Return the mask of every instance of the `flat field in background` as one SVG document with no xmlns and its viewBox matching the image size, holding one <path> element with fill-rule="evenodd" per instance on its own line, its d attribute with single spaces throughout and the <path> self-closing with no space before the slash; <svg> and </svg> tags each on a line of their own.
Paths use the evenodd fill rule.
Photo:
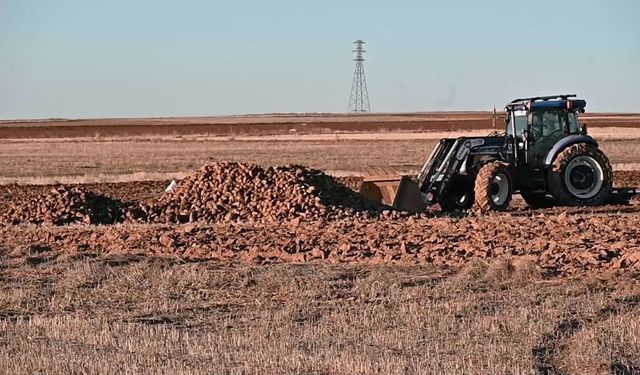
<svg viewBox="0 0 640 375">
<path fill-rule="evenodd" d="M 147 233 L 187 232 L 185 225 L 114 227 L 129 248 L 105 252 L 85 250 L 109 242 L 108 229 L 97 227 L 36 230 L 32 227 L 0 228 L 0 373 L 23 374 L 46 373 L 335 374 L 640 374 L 640 275 L 592 270 L 575 256 L 553 262 L 573 262 L 586 271 L 575 275 L 547 275 L 532 258 L 510 260 L 495 256 L 469 260 L 459 269 L 442 269 L 433 265 L 345 264 L 318 261 L 302 264 L 281 263 L 258 265 L 245 262 L 187 261 L 178 257 L 151 255 L 145 243 L 161 248 L 156 238 L 143 238 Z M 26 190 L 41 191 L 41 187 L 13 188 L 10 183 L 30 184 L 158 180 L 184 176 L 201 165 L 214 160 L 237 160 L 265 165 L 302 164 L 340 175 L 360 175 L 370 166 L 383 166 L 415 174 L 439 138 L 487 134 L 493 129 L 488 112 L 358 115 L 274 115 L 197 118 L 0 121 L 0 185 L 0 203 L 27 198 Z M 545 210 L 501 213 L 484 220 L 482 215 L 438 220 L 420 220 L 423 231 L 433 231 L 435 243 L 454 244 L 453 253 L 472 254 L 475 245 L 512 233 L 504 252 L 543 255 L 532 243 L 546 243 L 550 249 L 575 246 L 583 251 L 596 247 L 616 251 L 640 247 L 639 238 L 617 238 L 637 234 L 637 227 L 599 235 L 596 231 L 639 222 L 639 210 L 617 206 L 592 210 Z M 640 116 L 633 114 L 592 114 L 583 118 L 617 170 L 640 170 Z M 129 196 L 150 195 L 165 184 L 119 184 L 105 186 L 117 196 L 120 188 Z M 562 224 L 586 230 L 562 241 L 563 234 L 547 235 Z M 404 231 L 409 223 L 389 223 L 389 242 Z M 352 244 L 364 244 L 372 238 L 350 238 Z M 243 236 L 257 238 L 259 230 L 248 230 Z M 493 239 L 477 239 L 478 234 L 493 233 Z M 516 220 L 527 231 L 508 227 Z M 262 246 L 273 247 L 277 239 L 272 238 Z M 611 254 L 603 250 L 601 263 Z"/>
<path fill-rule="evenodd" d="M 90 182 L 167 179 L 182 176 L 205 163 L 220 160 L 234 160 L 267 165 L 300 164 L 324 170 L 337 175 L 359 175 L 372 166 L 387 166 L 406 173 L 416 173 L 440 138 L 485 135 L 493 130 L 490 113 L 456 113 L 349 116 L 345 115 L 266 116 L 245 116 L 210 118 L 162 119 L 115 119 L 13 122 L 0 122 L 0 183 Z M 589 124 L 590 133 L 598 139 L 616 169 L 637 169 L 640 158 L 640 115 L 592 115 L 583 120 Z M 498 119 L 495 127 L 504 127 L 503 119 Z"/>
<path fill-rule="evenodd" d="M 343 132 L 454 131 L 492 128 L 493 122 L 492 114 L 487 112 L 438 112 L 434 113 L 376 114 L 285 114 L 173 118 L 117 118 L 93 119 L 0 120 L 0 138 L 46 138 L 108 136 L 165 135 L 183 135 L 204 134 L 234 136 L 245 135 L 266 135 L 300 133 L 310 134 Z M 581 121 L 591 127 L 627 127 L 636 128 L 640 119 L 639 114 L 608 113 L 610 114 L 584 114 Z M 496 118 L 496 127 L 503 127 L 504 115 L 500 112 Z"/>
</svg>

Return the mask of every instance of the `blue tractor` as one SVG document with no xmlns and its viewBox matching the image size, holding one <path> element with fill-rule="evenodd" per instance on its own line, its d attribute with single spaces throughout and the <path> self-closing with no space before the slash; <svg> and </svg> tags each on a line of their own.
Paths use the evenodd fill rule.
<svg viewBox="0 0 640 375">
<path fill-rule="evenodd" d="M 612 168 L 606 155 L 599 149 L 598 144 L 587 132 L 586 126 L 580 124 L 578 115 L 584 112 L 586 102 L 573 95 L 555 95 L 515 99 L 506 106 L 506 128 L 502 134 L 495 132 L 486 137 L 465 137 L 441 140 L 421 170 L 416 180 L 423 201 L 427 204 L 438 203 L 444 211 L 470 209 L 474 203 L 483 211 L 503 211 L 507 209 L 514 194 L 520 194 L 530 207 L 537 208 L 559 205 L 575 206 L 580 205 L 592 206 L 604 204 L 611 197 L 613 179 Z"/>
</svg>

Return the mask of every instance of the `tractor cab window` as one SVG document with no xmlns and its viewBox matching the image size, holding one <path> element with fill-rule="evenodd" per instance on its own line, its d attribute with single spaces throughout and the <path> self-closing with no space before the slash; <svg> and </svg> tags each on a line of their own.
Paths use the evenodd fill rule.
<svg viewBox="0 0 640 375">
<path fill-rule="evenodd" d="M 527 129 L 527 119 L 525 111 L 515 111 L 511 113 L 509 124 L 508 122 L 506 131 L 508 135 L 513 135 L 513 123 L 515 120 L 516 136 L 522 136 L 523 131 Z"/>
<path fill-rule="evenodd" d="M 532 131 L 534 136 L 545 138 L 554 135 L 559 135 L 566 134 L 568 129 L 566 112 L 556 109 L 545 109 L 543 110 L 537 110 L 533 111 L 533 122 Z"/>
</svg>

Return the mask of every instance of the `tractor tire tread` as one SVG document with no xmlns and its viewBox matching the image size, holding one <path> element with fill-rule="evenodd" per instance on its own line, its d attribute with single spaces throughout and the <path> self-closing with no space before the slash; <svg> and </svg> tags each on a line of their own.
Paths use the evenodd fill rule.
<svg viewBox="0 0 640 375">
<path fill-rule="evenodd" d="M 608 198 L 612 189 L 613 177 L 613 173 L 611 165 L 607 157 L 600 149 L 593 145 L 585 143 L 579 143 L 568 147 L 559 153 L 548 172 L 548 190 L 558 204 L 568 206 L 593 206 L 602 205 Z M 579 156 L 589 156 L 595 159 L 601 165 L 603 172 L 603 185 L 599 192 L 594 197 L 587 199 L 580 199 L 570 194 L 566 189 L 564 185 L 564 178 L 563 173 L 571 160 Z"/>
<path fill-rule="evenodd" d="M 475 184 L 475 200 L 478 207 L 482 212 L 495 211 L 505 211 L 508 207 L 512 197 L 512 191 L 513 187 L 512 182 L 511 165 L 508 163 L 500 161 L 493 161 L 481 167 L 476 177 Z M 500 171 L 504 171 L 509 179 L 509 185 L 510 191 L 506 201 L 503 205 L 499 206 L 495 205 L 491 198 L 491 185 L 494 175 Z"/>
</svg>

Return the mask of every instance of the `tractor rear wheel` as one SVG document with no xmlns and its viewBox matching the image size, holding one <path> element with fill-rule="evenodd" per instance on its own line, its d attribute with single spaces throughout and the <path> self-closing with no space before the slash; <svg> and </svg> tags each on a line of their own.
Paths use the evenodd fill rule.
<svg viewBox="0 0 640 375">
<path fill-rule="evenodd" d="M 523 189 L 520 194 L 530 208 L 534 209 L 543 208 L 547 208 L 552 207 L 554 203 L 552 199 L 543 193 L 539 193 L 533 192 Z"/>
<path fill-rule="evenodd" d="M 455 179 L 452 183 L 448 190 L 446 191 L 439 197 L 438 202 L 442 211 L 448 212 L 458 210 L 467 210 L 471 208 L 475 201 L 473 186 L 472 182 L 465 181 L 461 179 Z"/>
<path fill-rule="evenodd" d="M 481 211 L 506 211 L 512 198 L 513 187 L 510 164 L 499 161 L 494 161 L 483 166 L 479 171 L 475 181 L 475 196 L 476 202 Z"/>
<path fill-rule="evenodd" d="M 570 206 L 586 205 L 591 206 L 603 204 L 610 194 L 612 187 L 613 173 L 609 160 L 601 150 L 590 144 L 574 144 L 562 151 L 556 158 L 548 172 L 548 185 L 550 193 L 559 204 Z"/>
</svg>

